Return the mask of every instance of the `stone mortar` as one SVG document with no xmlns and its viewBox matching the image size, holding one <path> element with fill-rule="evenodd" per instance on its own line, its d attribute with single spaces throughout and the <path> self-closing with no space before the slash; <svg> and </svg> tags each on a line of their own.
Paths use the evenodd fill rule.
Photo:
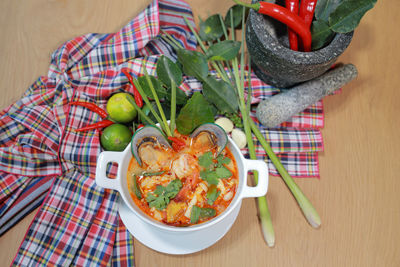
<svg viewBox="0 0 400 267">
<path fill-rule="evenodd" d="M 287 26 L 281 23 L 264 15 L 258 13 L 251 9 L 250 11 L 246 25 L 246 41 L 249 53 L 251 57 L 252 67 L 255 73 L 260 79 L 269 84 L 279 88 L 288 88 L 298 83 L 306 81 L 319 76 L 329 69 L 336 60 L 350 44 L 354 32 L 343 34 L 336 34 L 331 43 L 319 50 L 310 52 L 302 52 L 294 51 L 288 48 L 287 33 Z"/>
</svg>

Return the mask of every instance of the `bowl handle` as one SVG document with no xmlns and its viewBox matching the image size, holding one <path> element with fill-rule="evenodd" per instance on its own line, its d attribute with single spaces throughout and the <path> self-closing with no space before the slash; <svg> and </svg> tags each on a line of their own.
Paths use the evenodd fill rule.
<svg viewBox="0 0 400 267">
<path fill-rule="evenodd" d="M 101 153 L 100 154 L 97 161 L 96 171 L 96 175 L 95 180 L 97 185 L 101 187 L 109 189 L 118 190 L 119 188 L 119 176 L 118 176 L 114 179 L 108 178 L 106 174 L 107 167 L 108 163 L 110 163 L 114 162 L 118 164 L 118 168 L 121 166 L 123 158 L 123 153 L 119 152 L 111 152 L 105 151 Z"/>
<path fill-rule="evenodd" d="M 259 197 L 263 196 L 267 193 L 268 189 L 268 181 L 269 177 L 268 168 L 267 164 L 264 161 L 260 160 L 251 160 L 245 159 L 244 162 L 244 167 L 245 177 L 247 177 L 247 174 L 249 170 L 254 170 L 258 171 L 258 183 L 255 187 L 245 185 L 243 191 L 242 197 L 244 198 L 249 197 Z"/>
</svg>

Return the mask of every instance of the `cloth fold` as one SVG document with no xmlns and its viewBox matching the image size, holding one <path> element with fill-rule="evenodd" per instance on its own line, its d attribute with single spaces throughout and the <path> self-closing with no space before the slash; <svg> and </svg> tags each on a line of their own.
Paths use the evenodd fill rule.
<svg viewBox="0 0 400 267">
<path fill-rule="evenodd" d="M 47 77 L 40 77 L 27 91 L 20 100 L 0 113 L 0 235 L 39 204 L 39 209 L 27 232 L 12 265 L 21 266 L 51 265 L 62 266 L 120 265 L 129 266 L 134 265 L 133 239 L 118 216 L 118 193 L 100 188 L 94 182 L 97 157 L 101 150 L 98 130 L 78 133 L 74 129 L 102 119 L 97 114 L 78 106 L 68 106 L 69 101 L 87 101 L 105 107 L 107 98 L 121 88 L 132 91 L 125 76 L 121 72 L 121 68 L 129 68 L 136 77 L 143 72 L 142 65 L 143 61 L 149 73 L 154 74 L 156 61 L 161 53 L 176 60 L 175 51 L 159 36 L 160 28 L 169 33 L 187 49 L 195 50 L 196 41 L 183 19 L 184 15 L 194 24 L 190 7 L 185 2 L 178 0 L 154 0 L 148 7 L 119 31 L 111 34 L 88 34 L 74 38 L 60 46 L 52 55 Z M 322 137 L 319 130 L 323 125 L 322 104 L 318 103 L 276 129 L 265 129 L 259 125 L 290 174 L 295 177 L 319 177 L 317 152 L 323 150 Z M 280 91 L 263 83 L 254 74 L 252 79 L 253 97 L 257 102 Z M 201 89 L 201 82 L 186 76 L 180 88 L 189 95 Z M 257 156 L 265 159 L 265 153 L 257 143 Z M 270 174 L 278 174 L 269 161 Z M 109 172 L 115 172 L 115 168 L 111 168 Z"/>
</svg>

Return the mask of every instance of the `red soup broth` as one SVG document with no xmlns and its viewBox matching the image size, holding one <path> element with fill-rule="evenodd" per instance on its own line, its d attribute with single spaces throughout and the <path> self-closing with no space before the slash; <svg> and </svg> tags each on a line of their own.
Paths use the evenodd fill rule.
<svg viewBox="0 0 400 267">
<path fill-rule="evenodd" d="M 230 204 L 236 193 L 239 181 L 236 161 L 229 148 L 225 147 L 217 157 L 217 147 L 203 141 L 201 142 L 175 132 L 175 137 L 179 139 L 178 145 L 173 144 L 171 148 L 164 147 L 159 144 L 144 145 L 140 148 L 142 157 L 142 167 L 133 156 L 128 167 L 127 181 L 131 197 L 137 206 L 146 214 L 156 220 L 168 225 L 179 226 L 189 226 L 207 221 L 221 214 Z"/>
</svg>

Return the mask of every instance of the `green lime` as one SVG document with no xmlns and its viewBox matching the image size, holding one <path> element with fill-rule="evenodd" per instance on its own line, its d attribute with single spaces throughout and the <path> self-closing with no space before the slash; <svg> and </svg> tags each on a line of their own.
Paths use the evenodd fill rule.
<svg viewBox="0 0 400 267">
<path fill-rule="evenodd" d="M 137 111 L 133 105 L 129 102 L 127 98 L 132 99 L 130 100 L 134 101 L 134 99 L 132 95 L 128 93 L 118 93 L 116 94 L 115 94 L 108 100 L 106 108 L 108 113 L 111 118 L 112 119 L 118 122 L 123 123 L 131 122 L 137 115 Z"/>
<path fill-rule="evenodd" d="M 132 133 L 130 129 L 126 126 L 121 124 L 112 124 L 104 129 L 102 133 L 100 138 L 101 144 L 105 150 L 112 151 L 123 151 L 127 146 L 130 142 L 132 137 Z"/>
</svg>

